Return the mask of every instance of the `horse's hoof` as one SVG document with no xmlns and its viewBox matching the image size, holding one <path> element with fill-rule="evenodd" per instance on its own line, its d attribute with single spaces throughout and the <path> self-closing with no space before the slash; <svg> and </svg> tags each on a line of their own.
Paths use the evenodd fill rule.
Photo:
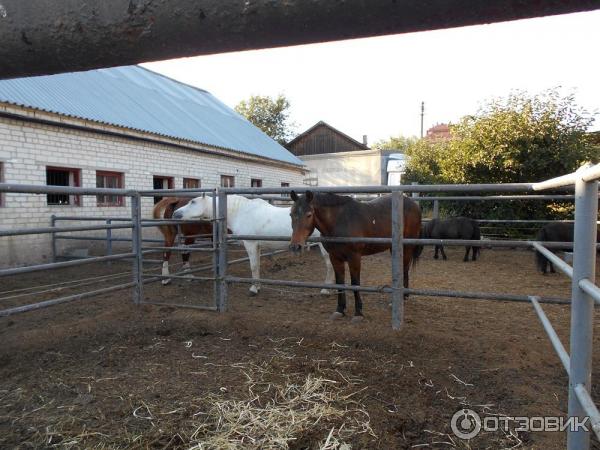
<svg viewBox="0 0 600 450">
<path fill-rule="evenodd" d="M 251 297 L 257 296 L 258 292 L 251 290 L 248 291 L 248 296 Z"/>
<path fill-rule="evenodd" d="M 363 321 L 364 321 L 364 316 L 360 315 L 357 315 L 353 317 L 351 321 L 353 322 L 351 323 L 359 323 Z"/>
<path fill-rule="evenodd" d="M 436 260 L 440 258 L 438 256 L 434 256 L 434 260 L 435 258 Z"/>
<path fill-rule="evenodd" d="M 336 311 L 330 315 L 330 320 L 337 320 L 344 317 L 344 314 L 340 312 Z"/>
<path fill-rule="evenodd" d="M 165 286 L 171 283 L 171 279 L 163 279 L 162 281 L 162 285 Z"/>
<path fill-rule="evenodd" d="M 327 289 L 322 289 L 320 292 L 321 295 L 330 295 L 331 293 L 331 291 Z"/>
</svg>

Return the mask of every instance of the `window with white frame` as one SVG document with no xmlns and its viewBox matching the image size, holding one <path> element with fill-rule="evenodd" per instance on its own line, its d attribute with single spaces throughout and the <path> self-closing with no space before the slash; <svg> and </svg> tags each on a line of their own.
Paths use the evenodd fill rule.
<svg viewBox="0 0 600 450">
<path fill-rule="evenodd" d="M 221 187 L 234 187 L 235 183 L 235 179 L 234 176 L 225 175 L 221 175 Z"/>
<path fill-rule="evenodd" d="M 124 174 L 120 172 L 104 171 L 96 171 L 96 188 L 107 188 L 122 189 L 124 186 Z M 119 195 L 102 194 L 104 195 L 97 195 L 97 206 L 102 207 L 117 207 L 125 205 L 124 197 Z"/>
</svg>

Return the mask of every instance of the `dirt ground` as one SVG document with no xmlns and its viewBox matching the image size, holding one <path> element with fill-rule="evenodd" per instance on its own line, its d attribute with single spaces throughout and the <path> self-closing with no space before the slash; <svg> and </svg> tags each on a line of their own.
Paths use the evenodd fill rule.
<svg viewBox="0 0 600 450">
<path fill-rule="evenodd" d="M 483 432 L 469 441 L 457 439 L 450 429 L 453 413 L 467 407 L 484 416 L 565 416 L 567 405 L 567 377 L 530 304 L 519 303 L 422 297 L 412 297 L 406 304 L 406 324 L 399 333 L 392 330 L 388 295 L 380 294 L 363 295 L 366 320 L 356 325 L 349 317 L 333 322 L 327 318 L 335 308 L 335 295 L 321 296 L 318 291 L 263 287 L 258 297 L 247 297 L 247 285 L 230 286 L 230 311 L 225 314 L 164 306 L 133 306 L 129 290 L 0 319 L 0 448 L 315 448 L 401 449 L 408 448 L 519 448 L 556 449 L 565 447 L 564 432 L 515 432 L 513 422 L 509 431 Z M 411 277 L 412 287 L 545 295 L 553 297 L 570 297 L 570 280 L 559 274 L 544 276 L 535 272 L 532 252 L 509 250 L 483 250 L 480 262 L 462 263 L 462 248 L 448 249 L 449 261 L 432 260 L 432 249 L 426 249 Z M 21 289 L 51 290 L 54 283 L 127 271 L 129 265 L 120 263 L 33 274 L 0 280 L 0 298 L 28 293 Z M 322 281 L 323 267 L 317 251 L 297 257 L 282 255 L 263 260 L 263 278 Z M 211 283 L 176 280 L 170 286 L 145 285 L 144 299 L 163 302 L 209 304 L 212 299 Z M 363 259 L 363 285 L 390 285 L 390 256 L 386 253 Z M 543 305 L 567 349 L 569 310 L 565 305 Z M 32 297 L 23 296 L 2 300 L 4 307 L 31 302 Z M 35 300 L 68 295 L 74 288 L 44 293 Z M 249 277 L 247 264 L 232 266 L 229 273 Z M 285 437 L 261 442 L 261 436 L 281 430 Z M 594 372 L 598 373 L 600 342 L 595 338 Z M 80 290 L 103 286 L 91 283 Z"/>
</svg>

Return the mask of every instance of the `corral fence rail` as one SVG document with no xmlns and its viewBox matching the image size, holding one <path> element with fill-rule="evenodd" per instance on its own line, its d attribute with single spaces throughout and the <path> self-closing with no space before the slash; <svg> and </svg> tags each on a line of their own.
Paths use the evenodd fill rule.
<svg viewBox="0 0 600 450">
<path fill-rule="evenodd" d="M 131 199 L 131 218 L 95 218 L 55 217 L 49 228 L 0 229 L 0 237 L 49 233 L 57 237 L 56 233 L 107 230 L 106 242 L 115 241 L 108 234 L 112 229 L 131 229 L 131 252 L 88 258 L 76 261 L 66 261 L 0 270 L 0 277 L 83 264 L 124 259 L 132 259 L 131 282 L 0 311 L 1 317 L 133 287 L 133 303 L 165 304 L 144 300 L 143 289 L 145 284 L 158 281 L 164 277 L 144 272 L 144 255 L 164 251 L 165 247 L 143 247 L 142 228 L 164 224 L 181 224 L 187 221 L 142 219 L 141 198 L 165 195 L 196 196 L 202 193 L 211 197 L 214 214 L 212 240 L 210 247 L 192 248 L 186 246 L 168 247 L 177 251 L 201 250 L 212 253 L 212 262 L 193 271 L 213 270 L 213 277 L 192 277 L 199 280 L 213 281 L 213 305 L 177 305 L 225 312 L 228 307 L 228 285 L 234 283 L 258 283 L 283 286 L 388 293 L 392 301 L 392 327 L 399 330 L 404 320 L 404 294 L 509 301 L 530 302 L 569 376 L 569 418 L 590 419 L 593 430 L 600 439 L 600 414 L 591 399 L 591 368 L 594 302 L 600 303 L 600 290 L 595 284 L 596 233 L 598 214 L 598 179 L 600 175 L 600 164 L 583 168 L 574 173 L 540 183 L 454 185 L 416 185 L 349 187 L 319 187 L 318 192 L 373 194 L 391 193 L 392 199 L 392 236 L 388 238 L 365 238 L 331 237 L 310 238 L 308 242 L 363 242 L 392 244 L 392 286 L 359 286 L 236 277 L 227 274 L 228 264 L 248 259 L 228 261 L 227 249 L 231 240 L 289 240 L 289 236 L 227 235 L 227 198 L 232 194 L 262 196 L 266 194 L 287 195 L 294 189 L 301 191 L 307 188 L 229 188 L 137 191 L 129 190 L 0 184 L 0 192 L 41 194 L 66 193 L 73 195 L 122 195 Z M 567 303 L 564 299 L 542 298 L 538 296 L 420 289 L 405 289 L 401 264 L 403 247 L 408 244 L 435 245 L 473 245 L 493 247 L 528 247 L 540 252 L 572 280 L 570 350 L 566 351 L 539 303 Z M 568 189 L 575 185 L 575 235 L 573 243 L 482 240 L 403 239 L 403 194 L 454 192 L 489 192 L 495 195 L 455 197 L 417 197 L 417 201 L 469 200 L 523 198 L 534 199 L 553 199 L 557 196 L 531 194 L 535 192 L 551 189 Z M 568 450 L 589 448 L 591 434 L 584 429 L 568 430 Z M 573 267 L 547 249 L 573 247 Z M 100 220 L 105 222 L 98 225 L 56 226 L 57 220 Z M 190 272 L 180 272 L 170 277 L 190 276 Z M 498 195 L 519 192 L 527 195 Z"/>
</svg>

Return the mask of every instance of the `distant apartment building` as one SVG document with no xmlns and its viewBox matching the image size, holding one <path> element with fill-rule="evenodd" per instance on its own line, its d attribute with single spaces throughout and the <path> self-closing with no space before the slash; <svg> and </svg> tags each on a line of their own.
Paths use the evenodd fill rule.
<svg viewBox="0 0 600 450">
<path fill-rule="evenodd" d="M 451 139 L 451 133 L 449 124 L 437 124 L 427 130 L 426 135 L 426 139 L 431 140 L 446 140 Z"/>
</svg>

